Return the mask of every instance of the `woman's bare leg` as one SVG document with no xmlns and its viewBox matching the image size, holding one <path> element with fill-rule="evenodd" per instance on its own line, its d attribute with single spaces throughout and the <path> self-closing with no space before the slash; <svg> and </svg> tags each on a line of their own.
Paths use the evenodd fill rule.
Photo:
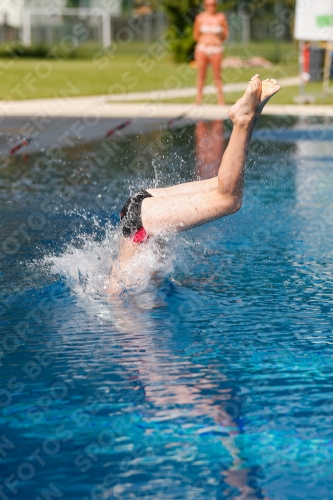
<svg viewBox="0 0 333 500">
<path fill-rule="evenodd" d="M 280 87 L 272 83 L 264 83 L 266 100 L 260 108 L 259 104 L 261 98 L 262 84 L 258 74 L 252 78 L 244 95 L 229 111 L 229 116 L 235 125 L 227 148 L 224 154 L 217 179 L 217 187 L 211 190 L 195 193 L 191 192 L 166 196 L 147 198 L 142 202 L 142 221 L 147 232 L 152 235 L 170 231 L 182 231 L 189 228 L 236 212 L 240 208 L 242 199 L 244 168 L 246 156 L 255 118 L 262 110 L 262 106 L 267 102 L 267 98 L 277 92 Z"/>
<path fill-rule="evenodd" d="M 214 54 L 210 56 L 210 59 L 212 67 L 213 76 L 215 84 L 217 91 L 218 104 L 221 105 L 225 105 L 225 103 L 222 89 L 221 66 L 223 55 L 222 53 L 218 54 Z"/>
<path fill-rule="evenodd" d="M 200 50 L 197 49 L 195 52 L 195 59 L 197 63 L 197 95 L 196 102 L 197 106 L 202 104 L 203 91 L 206 75 L 208 62 L 209 62 L 207 55 Z"/>
</svg>

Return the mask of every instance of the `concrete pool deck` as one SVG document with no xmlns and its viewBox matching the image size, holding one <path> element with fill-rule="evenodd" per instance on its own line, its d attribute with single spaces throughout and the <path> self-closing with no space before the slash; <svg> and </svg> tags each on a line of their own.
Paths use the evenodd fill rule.
<svg viewBox="0 0 333 500">
<path fill-rule="evenodd" d="M 0 154 L 7 157 L 11 149 L 20 143 L 24 137 L 32 140 L 28 145 L 17 150 L 16 154 L 37 152 L 43 149 L 71 146 L 85 142 L 103 139 L 108 131 L 126 120 L 131 119 L 131 124 L 117 133 L 127 135 L 150 131 L 166 127 L 169 121 L 182 115 L 187 121 L 227 119 L 229 106 L 208 105 L 196 106 L 192 104 L 169 104 L 158 102 L 128 103 L 120 103 L 110 102 L 109 96 L 95 96 L 91 97 L 60 98 L 19 101 L 4 101 L 0 103 L 0 112 L 2 122 L 0 140 Z M 264 115 L 312 116 L 333 117 L 333 106 L 323 105 L 282 105 L 268 104 L 264 110 Z M 181 124 L 182 120 L 177 121 Z"/>
</svg>

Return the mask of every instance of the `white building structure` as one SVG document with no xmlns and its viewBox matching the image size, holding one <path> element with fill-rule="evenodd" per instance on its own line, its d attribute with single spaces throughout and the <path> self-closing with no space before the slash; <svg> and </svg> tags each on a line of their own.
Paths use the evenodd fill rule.
<svg viewBox="0 0 333 500">
<path fill-rule="evenodd" d="M 23 6 L 24 0 L 0 0 L 0 25 L 5 24 L 15 27 L 20 27 L 22 24 L 22 18 Z"/>
<path fill-rule="evenodd" d="M 31 10 L 35 9 L 59 9 L 66 8 L 67 0 L 0 0 L 0 24 L 6 24 L 18 28 L 22 27 L 24 18 L 24 13 L 27 8 Z M 78 7 L 94 9 L 99 9 L 104 11 L 112 16 L 119 16 L 121 13 L 121 0 L 81 0 Z"/>
<path fill-rule="evenodd" d="M 110 14 L 114 16 L 118 16 L 121 15 L 121 10 L 122 4 L 121 0 L 89 0 L 86 2 L 82 2 L 82 3 L 86 4 L 81 6 L 85 6 L 89 8 L 98 8 L 102 9 L 106 11 Z"/>
<path fill-rule="evenodd" d="M 333 42 L 333 0 L 317 0 L 313 1 L 303 0 L 297 0 L 296 4 L 294 36 L 296 40 L 319 41 Z"/>
</svg>

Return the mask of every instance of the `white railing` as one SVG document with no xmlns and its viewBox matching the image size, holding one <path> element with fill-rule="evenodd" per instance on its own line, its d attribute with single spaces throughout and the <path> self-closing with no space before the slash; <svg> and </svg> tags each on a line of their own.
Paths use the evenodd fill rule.
<svg viewBox="0 0 333 500">
<path fill-rule="evenodd" d="M 55 16 L 59 17 L 64 15 L 69 16 L 75 16 L 79 18 L 86 18 L 91 16 L 96 17 L 101 17 L 102 23 L 102 43 L 105 48 L 111 46 L 111 14 L 105 10 L 94 8 L 70 8 L 52 9 L 54 10 L 39 8 L 27 8 L 23 10 L 22 29 L 22 41 L 24 45 L 31 45 L 32 41 L 31 31 L 32 27 L 31 18 L 32 15 L 41 15 L 51 20 L 49 24 L 52 25 L 52 20 Z"/>
</svg>

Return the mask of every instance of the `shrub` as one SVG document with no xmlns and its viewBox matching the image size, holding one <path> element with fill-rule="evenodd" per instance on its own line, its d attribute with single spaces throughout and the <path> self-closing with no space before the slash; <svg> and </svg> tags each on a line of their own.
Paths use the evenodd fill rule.
<svg viewBox="0 0 333 500">
<path fill-rule="evenodd" d="M 18 58 L 22 57 L 33 58 L 41 58 L 46 57 L 50 49 L 47 45 L 43 44 L 36 44 L 29 46 L 25 46 L 18 42 L 13 43 L 0 46 L 0 58 L 11 57 Z"/>
<path fill-rule="evenodd" d="M 166 12 L 170 26 L 168 30 L 167 35 L 171 50 L 177 62 L 185 62 L 191 60 L 193 57 L 195 42 L 193 38 L 193 23 L 196 16 L 199 12 L 201 7 L 201 0 L 185 0 L 181 1 L 177 0 L 163 0 L 163 6 Z"/>
<path fill-rule="evenodd" d="M 98 43 L 89 43 L 81 44 L 73 50 L 67 51 L 62 50 L 57 43 L 53 46 L 45 44 L 33 44 L 29 46 L 26 46 L 18 42 L 13 43 L 0 46 L 0 58 L 41 58 L 56 59 L 60 57 L 62 59 L 83 58 L 90 58 L 98 51 L 104 50 L 103 52 L 107 53 L 107 49 L 102 49 Z M 52 52 L 52 48 L 56 47 L 56 52 Z"/>
</svg>

